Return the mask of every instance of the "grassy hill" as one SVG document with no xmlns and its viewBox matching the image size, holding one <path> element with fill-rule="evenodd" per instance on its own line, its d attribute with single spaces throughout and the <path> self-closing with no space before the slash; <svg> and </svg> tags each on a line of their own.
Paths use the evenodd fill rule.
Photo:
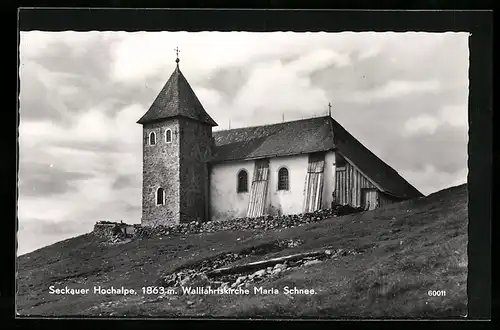
<svg viewBox="0 0 500 330">
<path fill-rule="evenodd" d="M 275 317 L 371 317 L 458 317 L 466 314 L 467 248 L 467 191 L 466 184 L 443 190 L 423 198 L 391 205 L 380 209 L 330 219 L 294 228 L 266 231 L 229 231 L 199 234 L 176 234 L 161 238 L 134 239 L 117 244 L 107 245 L 91 234 L 75 237 L 18 257 L 17 295 L 17 310 L 20 315 L 75 315 L 130 316 Z M 142 294 L 140 287 L 162 285 L 164 276 L 184 268 L 223 259 L 232 254 L 244 255 L 238 259 L 226 261 L 224 266 L 312 251 L 326 248 L 334 250 L 341 249 L 355 252 L 306 266 L 294 268 L 277 276 L 266 278 L 258 286 L 281 289 L 279 294 L 221 295 L 174 295 Z M 91 293 L 93 286 L 134 288 L 138 295 L 100 295 Z M 90 288 L 90 293 L 82 295 L 51 295 L 48 288 L 52 285 L 61 288 Z M 281 292 L 284 286 L 316 290 L 315 295 L 292 295 Z M 428 295 L 428 290 L 445 290 L 446 296 L 432 297 Z M 297 246 L 277 244 L 285 240 L 301 242 Z"/>
</svg>

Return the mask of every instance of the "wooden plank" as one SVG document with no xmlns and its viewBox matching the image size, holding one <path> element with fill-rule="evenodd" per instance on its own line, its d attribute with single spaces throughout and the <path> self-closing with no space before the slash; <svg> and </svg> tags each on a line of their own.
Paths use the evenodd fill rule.
<svg viewBox="0 0 500 330">
<path fill-rule="evenodd" d="M 359 207 L 364 205 L 364 197 L 361 190 L 365 188 L 376 188 L 357 168 L 348 162 L 347 162 L 344 168 L 336 168 L 335 181 L 335 193 L 337 198 L 336 202 L 339 204 L 346 204 Z M 371 198 L 371 196 L 365 196 Z"/>
<path fill-rule="evenodd" d="M 342 205 L 345 203 L 345 195 L 344 191 L 345 179 L 345 171 L 340 171 L 339 174 L 339 183 L 337 191 L 338 191 L 339 197 L 339 204 Z"/>
<path fill-rule="evenodd" d="M 265 208 L 267 199 L 267 192 L 269 172 L 269 159 L 260 159 L 255 161 L 254 174 L 249 199 L 249 204 L 247 212 L 247 217 L 251 218 L 258 217 L 264 215 Z"/>
<path fill-rule="evenodd" d="M 343 199 L 342 204 L 346 204 L 347 202 L 346 189 L 346 185 L 347 171 L 344 171 L 344 173 L 342 173 L 342 185 L 341 190 L 342 188 L 342 193 Z"/>
<path fill-rule="evenodd" d="M 368 209 L 369 203 L 369 196 L 367 191 L 365 190 L 363 190 L 363 197 L 364 201 L 363 206 L 364 209 Z"/>
<path fill-rule="evenodd" d="M 348 204 L 351 205 L 352 205 L 352 191 L 353 189 L 352 184 L 353 170 L 352 166 L 349 166 L 348 181 Z"/>
<path fill-rule="evenodd" d="M 361 192 L 362 178 L 359 172 L 356 172 L 356 180 L 357 184 L 356 191 L 356 207 L 360 207 L 361 205 Z"/>
<path fill-rule="evenodd" d="M 341 173 L 340 171 L 336 171 L 336 186 L 335 188 L 336 204 L 341 204 L 341 198 L 340 187 Z"/>
<path fill-rule="evenodd" d="M 378 192 L 376 188 L 367 188 L 363 189 L 363 197 L 364 195 L 363 202 L 363 208 L 370 210 L 372 210 L 378 207 L 378 203 L 377 199 L 378 195 Z"/>
<path fill-rule="evenodd" d="M 324 153 L 319 153 L 317 154 L 310 154 L 308 162 L 308 172 L 306 176 L 305 189 L 304 201 L 303 206 L 303 212 L 313 212 L 321 208 L 323 184 L 324 178 L 323 174 L 324 170 L 325 157 Z"/>
<path fill-rule="evenodd" d="M 347 202 L 347 194 L 346 196 L 347 190 L 346 191 L 347 183 L 347 171 L 343 173 L 343 184 L 341 188 L 342 188 L 343 194 L 343 204 L 346 204 Z"/>
<path fill-rule="evenodd" d="M 317 173 L 318 177 L 317 192 L 316 194 L 315 205 L 314 209 L 317 210 L 321 209 L 321 204 L 323 197 L 324 175 L 324 174 L 322 171 L 321 173 Z"/>
<path fill-rule="evenodd" d="M 264 180 L 256 181 L 252 184 L 251 198 L 250 207 L 247 216 L 251 218 L 258 217 L 264 215 L 265 203 L 266 203 L 267 189 L 268 181 Z"/>
<path fill-rule="evenodd" d="M 236 265 L 238 266 L 220 268 L 206 273 L 207 277 L 213 277 L 225 275 L 230 274 L 234 274 L 246 272 L 250 272 L 256 270 L 266 268 L 287 261 L 293 261 L 302 259 L 310 257 L 315 257 L 320 256 L 326 254 L 325 249 L 320 251 L 316 251 L 305 253 L 291 255 L 260 261 L 250 263 L 242 265 Z"/>
<path fill-rule="evenodd" d="M 357 194 L 359 189 L 358 184 L 358 176 L 356 170 L 353 174 L 353 206 L 357 206 L 358 199 L 357 198 Z"/>
<path fill-rule="evenodd" d="M 344 204 L 348 204 L 348 168 L 346 165 L 346 171 L 344 179 L 344 195 L 345 197 Z"/>
<path fill-rule="evenodd" d="M 303 212 L 304 212 L 308 209 L 307 202 L 307 196 L 311 193 L 309 192 L 310 186 L 310 180 L 311 178 L 309 172 L 306 175 L 304 191 L 304 201 Z M 308 166 L 308 171 L 309 169 L 309 164 Z"/>
<path fill-rule="evenodd" d="M 311 182 L 310 191 L 311 192 L 309 200 L 309 211 L 311 212 L 315 210 L 315 202 L 317 194 L 317 189 L 319 181 L 319 178 L 317 173 L 311 173 L 312 178 Z"/>
<path fill-rule="evenodd" d="M 376 191 L 370 191 L 371 198 L 370 209 L 372 210 L 376 208 L 377 207 L 376 203 L 377 205 L 376 196 Z"/>
<path fill-rule="evenodd" d="M 316 191 L 315 187 L 316 188 L 318 179 L 316 174 L 314 173 L 310 173 L 309 175 L 310 177 L 308 190 L 308 194 L 306 197 L 306 201 L 307 205 L 306 212 L 312 212 L 314 208 L 314 202 Z"/>
</svg>

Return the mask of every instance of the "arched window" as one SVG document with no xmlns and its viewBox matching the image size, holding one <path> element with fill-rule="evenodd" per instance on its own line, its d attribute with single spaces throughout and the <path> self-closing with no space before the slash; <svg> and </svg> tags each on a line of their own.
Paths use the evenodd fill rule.
<svg viewBox="0 0 500 330">
<path fill-rule="evenodd" d="M 278 172 L 278 190 L 289 190 L 289 176 L 288 169 L 286 168 L 280 168 Z"/>
<path fill-rule="evenodd" d="M 155 132 L 151 132 L 149 138 L 150 145 L 155 145 L 156 143 L 156 136 Z"/>
<path fill-rule="evenodd" d="M 156 198 L 156 205 L 163 205 L 164 203 L 165 196 L 164 195 L 164 189 L 160 187 L 160 188 L 157 189 Z"/>
<path fill-rule="evenodd" d="M 172 142 L 172 133 L 170 129 L 167 129 L 165 132 L 165 142 L 168 143 Z"/>
<path fill-rule="evenodd" d="M 239 193 L 244 192 L 248 192 L 248 175 L 247 171 L 243 169 L 238 172 L 237 183 L 237 192 Z"/>
</svg>

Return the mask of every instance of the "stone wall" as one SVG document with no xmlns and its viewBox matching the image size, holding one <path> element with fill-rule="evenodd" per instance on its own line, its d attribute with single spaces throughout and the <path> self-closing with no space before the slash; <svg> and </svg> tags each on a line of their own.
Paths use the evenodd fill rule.
<svg viewBox="0 0 500 330">
<path fill-rule="evenodd" d="M 94 226 L 93 232 L 95 236 L 108 240 L 114 240 L 118 239 L 129 238 L 135 236 L 137 231 L 141 226 L 139 225 L 134 225 L 123 223 L 104 221 L 98 221 Z"/>
<path fill-rule="evenodd" d="M 207 217 L 208 189 L 208 175 L 207 161 L 211 158 L 212 136 L 212 127 L 208 125 L 196 121 L 182 118 L 179 121 L 181 133 L 180 144 L 180 213 L 180 223 L 195 221 L 203 222 L 208 221 Z"/>
<path fill-rule="evenodd" d="M 164 236 L 177 233 L 206 233 L 227 230 L 272 230 L 282 228 L 289 228 L 303 225 L 342 215 L 365 211 L 360 208 L 353 208 L 349 206 L 337 206 L 333 209 L 327 209 L 321 210 L 311 213 L 298 214 L 292 215 L 270 216 L 265 216 L 257 218 L 238 218 L 222 221 L 197 222 L 183 223 L 171 226 L 143 227 L 136 228 L 136 236 L 141 237 L 155 237 Z"/>
<path fill-rule="evenodd" d="M 194 221 L 187 223 L 182 223 L 171 225 L 158 225 L 154 227 L 106 221 L 100 221 L 95 224 L 93 234 L 111 242 L 118 242 L 126 238 L 138 237 L 139 238 L 159 237 L 177 234 L 207 233 L 228 230 L 272 230 L 276 229 L 296 227 L 334 217 L 365 211 L 360 208 L 353 208 L 349 206 L 337 206 L 333 209 L 325 209 L 310 213 L 292 215 L 270 216 L 265 216 L 257 218 L 237 218 L 224 221 L 216 221 L 200 222 Z"/>
<path fill-rule="evenodd" d="M 143 167 L 142 218 L 141 223 L 145 226 L 170 225 L 179 223 L 180 219 L 180 175 L 179 151 L 180 147 L 179 124 L 179 119 L 171 119 L 158 123 L 154 123 L 143 126 Z M 156 191 L 160 186 L 164 189 L 166 200 L 164 205 L 156 205 Z M 149 135 L 153 130 L 156 134 L 156 145 L 149 145 L 148 140 Z M 166 129 L 171 129 L 172 133 L 172 140 L 169 144 L 165 140 L 165 133 Z"/>
</svg>

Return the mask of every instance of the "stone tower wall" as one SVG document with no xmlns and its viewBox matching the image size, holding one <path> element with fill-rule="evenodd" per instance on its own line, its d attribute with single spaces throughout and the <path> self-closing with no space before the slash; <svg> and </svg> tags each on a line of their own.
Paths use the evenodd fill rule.
<svg viewBox="0 0 500 330">
<path fill-rule="evenodd" d="M 180 220 L 182 222 L 199 221 L 203 222 L 209 220 L 208 211 L 207 207 L 209 202 L 209 175 L 207 163 L 211 156 L 212 138 L 212 127 L 206 124 L 187 119 L 180 119 L 181 136 L 180 153 L 180 211 L 181 215 Z"/>
<path fill-rule="evenodd" d="M 180 150 L 179 119 L 170 119 L 162 122 L 147 124 L 143 126 L 143 171 L 142 206 L 142 225 L 147 226 L 165 225 L 176 224 L 180 222 Z M 156 205 L 156 192 L 158 187 L 163 187 L 166 196 L 164 205 Z M 151 131 L 156 132 L 156 145 L 149 145 L 148 138 Z M 166 143 L 165 138 L 165 129 L 171 129 L 172 133 L 172 143 Z"/>
</svg>

